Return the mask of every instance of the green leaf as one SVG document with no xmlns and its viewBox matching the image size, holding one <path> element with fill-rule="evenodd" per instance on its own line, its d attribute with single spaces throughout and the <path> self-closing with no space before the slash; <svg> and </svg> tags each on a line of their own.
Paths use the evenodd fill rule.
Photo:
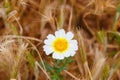
<svg viewBox="0 0 120 80">
<path fill-rule="evenodd" d="M 32 67 L 34 70 L 35 66 L 35 59 L 28 50 L 27 55 L 27 57 L 26 58 L 29 63 Z"/>
<path fill-rule="evenodd" d="M 117 8 L 117 12 L 120 12 L 120 4 L 118 4 Z"/>
<path fill-rule="evenodd" d="M 106 44 L 106 40 L 107 42 L 106 38 L 107 39 L 106 37 L 106 33 L 103 31 L 99 31 L 97 34 L 97 38 L 100 43 L 105 44 Z"/>
<path fill-rule="evenodd" d="M 11 10 L 11 5 L 9 0 L 5 0 L 4 4 L 4 8 L 5 8 L 7 15 Z"/>
<path fill-rule="evenodd" d="M 110 51 L 107 55 L 108 57 L 112 57 L 116 55 L 117 51 Z"/>
<path fill-rule="evenodd" d="M 53 67 L 48 63 L 45 61 L 44 62 L 45 66 L 47 70 L 47 71 L 52 72 L 53 71 Z"/>
<path fill-rule="evenodd" d="M 13 34 L 18 35 L 19 35 L 18 31 L 15 25 L 13 24 L 11 24 L 10 26 L 10 30 L 11 29 Z"/>
<path fill-rule="evenodd" d="M 107 64 L 106 64 L 103 69 L 102 72 L 102 80 L 107 80 L 107 79 L 109 75 L 110 70 L 110 66 Z"/>
<path fill-rule="evenodd" d="M 119 46 L 120 46 L 120 33 L 116 32 L 111 32 L 110 35 L 111 33 L 111 37 L 112 35 L 114 39 L 115 39 Z"/>
</svg>

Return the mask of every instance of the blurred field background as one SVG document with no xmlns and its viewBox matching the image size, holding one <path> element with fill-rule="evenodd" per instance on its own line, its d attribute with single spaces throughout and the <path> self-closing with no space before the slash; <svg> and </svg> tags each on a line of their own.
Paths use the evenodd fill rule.
<svg viewBox="0 0 120 80">
<path fill-rule="evenodd" d="M 76 37 L 74 38 L 78 40 L 79 49 L 74 57 L 70 58 L 72 61 L 65 69 L 60 72 L 61 78 L 58 80 L 120 80 L 120 0 L 0 0 L 0 80 L 12 80 L 13 78 L 17 80 L 49 80 L 52 76 L 51 72 L 56 73 L 51 68 L 51 66 L 55 66 L 55 60 L 45 54 L 43 50 L 43 42 L 47 35 L 55 32 L 59 28 L 63 28 L 67 31 L 72 31 Z"/>
</svg>

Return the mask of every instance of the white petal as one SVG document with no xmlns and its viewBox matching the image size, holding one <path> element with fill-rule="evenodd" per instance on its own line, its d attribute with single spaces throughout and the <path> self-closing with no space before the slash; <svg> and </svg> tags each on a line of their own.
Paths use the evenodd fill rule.
<svg viewBox="0 0 120 80">
<path fill-rule="evenodd" d="M 60 29 L 59 32 L 61 34 L 65 35 L 65 30 L 64 29 Z"/>
<path fill-rule="evenodd" d="M 70 43 L 70 49 L 78 50 L 77 40 L 71 40 Z"/>
<path fill-rule="evenodd" d="M 78 48 L 77 44 L 70 44 L 70 49 L 75 50 L 75 51 L 79 49 Z"/>
<path fill-rule="evenodd" d="M 74 56 L 76 52 L 74 51 L 70 51 L 70 56 Z"/>
<path fill-rule="evenodd" d="M 43 47 L 46 54 L 47 55 L 51 54 L 53 51 L 52 47 L 50 46 L 44 45 Z"/>
<path fill-rule="evenodd" d="M 67 57 L 74 56 L 76 52 L 75 51 L 74 49 L 69 49 L 68 51 L 64 53 L 64 56 Z"/>
<path fill-rule="evenodd" d="M 52 39 L 46 39 L 45 41 L 44 39 L 44 44 L 49 45 L 51 45 L 53 41 Z"/>
<path fill-rule="evenodd" d="M 46 37 L 49 39 L 50 39 L 54 40 L 55 38 L 55 36 L 51 34 L 50 34 Z"/>
<path fill-rule="evenodd" d="M 57 31 L 56 30 L 55 35 L 57 37 L 65 37 L 65 33 L 64 29 L 61 29 Z"/>
<path fill-rule="evenodd" d="M 69 49 L 68 51 L 67 51 L 64 53 L 62 54 L 66 57 L 69 57 L 70 55 Z"/>
<path fill-rule="evenodd" d="M 55 34 L 56 37 L 59 36 L 59 31 L 56 31 Z"/>
<path fill-rule="evenodd" d="M 74 35 L 72 32 L 67 32 L 66 37 L 66 38 L 70 40 L 71 39 L 75 36 Z"/>
<path fill-rule="evenodd" d="M 77 44 L 77 40 L 70 40 L 70 43 L 75 44 Z"/>
<path fill-rule="evenodd" d="M 52 56 L 54 59 L 60 59 L 60 60 L 64 59 L 64 56 L 61 54 L 57 53 L 53 53 Z"/>
</svg>

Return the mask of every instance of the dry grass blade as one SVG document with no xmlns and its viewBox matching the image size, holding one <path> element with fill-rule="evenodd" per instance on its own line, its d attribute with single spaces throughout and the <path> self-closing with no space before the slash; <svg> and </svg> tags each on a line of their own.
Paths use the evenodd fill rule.
<svg viewBox="0 0 120 80">
<path fill-rule="evenodd" d="M 65 70 L 63 71 L 70 76 L 75 80 L 81 80 L 77 78 L 74 76 L 74 75 L 69 72 Z"/>
<path fill-rule="evenodd" d="M 7 36 L 3 36 L 1 37 L 10 38 L 19 38 L 24 39 L 33 40 L 41 43 L 43 41 L 36 38 L 24 36 L 20 36 L 12 35 L 5 35 Z"/>
<path fill-rule="evenodd" d="M 39 64 L 38 62 L 34 63 L 44 72 L 44 75 L 45 73 L 48 79 L 49 80 L 50 80 L 50 78 L 48 74 L 47 74 L 45 70 L 43 70 L 43 69 Z"/>
<path fill-rule="evenodd" d="M 10 36 L 9 34 L 8 36 L 2 36 L 7 38 L 18 38 L 18 39 L 24 39 L 27 40 L 34 48 L 36 50 L 42 63 L 42 64 L 45 71 L 44 72 L 46 72 L 46 69 L 43 60 L 38 50 L 36 47 L 32 42 L 29 41 L 28 39 L 30 39 L 30 40 L 34 40 L 39 42 L 42 42 L 39 39 L 33 38 L 32 37 L 24 37 L 24 36 Z M 49 79 L 49 76 L 48 79 Z M 46 74 L 48 74 L 46 73 Z M 48 75 L 47 75 L 48 76 Z"/>
<path fill-rule="evenodd" d="M 104 53 L 101 53 L 97 48 L 96 50 L 95 54 L 95 58 L 94 62 L 95 60 L 94 65 L 92 71 L 93 80 L 99 79 L 98 78 L 102 70 L 105 63 L 106 59 L 103 54 Z"/>
<path fill-rule="evenodd" d="M 22 65 L 25 58 L 24 54 L 27 49 L 28 44 L 24 43 L 20 43 L 18 42 L 17 44 L 17 41 L 12 39 L 4 39 L 6 40 L 2 40 L 2 44 L 0 44 L 0 58 L 1 56 L 0 60 L 1 66 L 2 64 L 5 68 L 6 65 L 6 68 L 4 69 L 8 69 L 8 72 L 10 72 L 10 78 L 17 78 L 15 77 L 19 76 L 19 70 L 20 72 L 21 63 Z"/>
<path fill-rule="evenodd" d="M 86 80 L 120 80 L 120 74 L 119 76 L 120 70 L 120 0 L 63 0 L 0 0 L 0 80 L 45 80 L 47 79 L 52 80 L 53 78 L 57 80 Z M 45 50 L 47 47 L 43 44 L 46 44 L 45 39 L 49 37 L 46 36 L 55 32 L 57 34 L 56 30 L 63 28 L 65 31 L 66 35 L 65 38 L 70 37 L 78 42 L 78 49 L 76 52 L 75 57 L 70 57 L 70 61 L 73 60 L 68 66 L 69 67 L 64 67 L 64 59 L 60 64 L 56 66 L 59 62 L 58 62 L 52 58 L 54 56 L 50 53 L 49 58 L 45 53 L 51 51 L 52 54 L 52 49 Z M 73 32 L 74 34 L 74 38 L 69 35 L 68 31 Z M 42 47 L 45 46 L 46 48 Z M 74 48 L 74 44 L 73 45 Z"/>
<path fill-rule="evenodd" d="M 20 30 L 20 35 L 24 34 L 23 33 L 23 29 L 22 26 L 19 21 L 19 20 L 20 19 L 15 16 L 19 13 L 15 10 L 13 11 L 11 11 L 8 15 L 8 20 L 7 18 L 8 22 L 12 17 L 14 18 L 13 21 L 15 20 L 19 26 Z"/>
<path fill-rule="evenodd" d="M 82 41 L 84 41 L 82 36 L 80 32 L 81 31 L 77 31 L 78 43 L 78 44 L 80 48 L 80 55 L 82 59 L 84 68 L 85 70 L 85 74 L 87 79 L 90 78 L 90 80 L 93 80 L 90 70 L 88 66 L 87 58 L 86 55 L 84 47 L 84 42 Z M 90 77 L 87 77 L 88 76 Z"/>
</svg>

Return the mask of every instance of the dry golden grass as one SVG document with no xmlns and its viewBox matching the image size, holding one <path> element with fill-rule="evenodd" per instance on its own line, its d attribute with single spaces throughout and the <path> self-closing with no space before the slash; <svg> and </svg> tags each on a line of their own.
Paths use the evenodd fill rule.
<svg viewBox="0 0 120 80">
<path fill-rule="evenodd" d="M 43 50 L 43 42 L 47 35 L 54 32 L 59 29 L 63 28 L 67 31 L 72 31 L 74 34 L 78 42 L 79 49 L 76 53 L 76 55 L 71 59 L 76 60 L 68 65 L 67 69 L 62 71 L 61 74 L 63 76 L 63 80 L 120 80 L 120 32 L 119 34 L 120 28 L 120 1 L 118 0 L 63 0 L 0 0 L 0 80 L 7 80 L 16 78 L 16 80 L 50 80 L 51 75 L 49 71 L 47 70 L 45 62 L 49 63 L 49 65 L 55 66 L 54 60 L 46 55 Z"/>
</svg>

